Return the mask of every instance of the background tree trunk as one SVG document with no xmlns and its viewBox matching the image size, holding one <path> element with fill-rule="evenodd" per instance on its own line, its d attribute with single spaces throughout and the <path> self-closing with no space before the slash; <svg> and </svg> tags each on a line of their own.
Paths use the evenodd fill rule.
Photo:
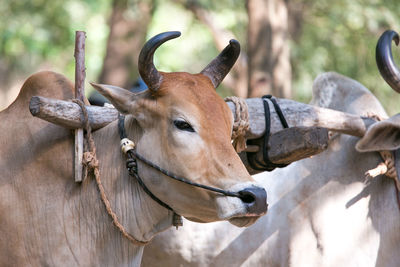
<svg viewBox="0 0 400 267">
<path fill-rule="evenodd" d="M 291 72 L 289 42 L 289 36 L 288 9 L 286 1 L 282 0 L 248 0 L 247 5 L 249 22 L 248 23 L 248 48 L 249 64 L 248 68 L 249 82 L 249 93 L 248 97 L 259 97 L 265 94 L 271 94 L 277 97 L 286 98 L 291 98 Z"/>
<path fill-rule="evenodd" d="M 215 44 L 217 49 L 221 51 L 228 45 L 230 39 L 236 39 L 233 33 L 219 26 L 215 21 L 212 14 L 205 8 L 196 0 L 173 0 L 177 3 L 179 3 L 184 6 L 187 10 L 191 11 L 196 18 L 198 20 L 208 27 L 212 35 Z M 238 59 L 232 69 L 225 78 L 222 83 L 225 86 L 231 89 L 233 94 L 239 97 L 246 98 L 248 95 L 248 85 L 247 62 L 247 55 L 243 48 L 243 44 L 241 44 L 242 48 Z"/>
<path fill-rule="evenodd" d="M 100 83 L 110 84 L 126 88 L 132 87 L 133 83 L 138 77 L 138 73 L 137 62 L 140 51 L 145 42 L 148 24 L 150 23 L 153 10 L 153 0 L 140 1 L 118 0 L 114 0 L 113 4 L 111 17 L 109 22 L 110 30 L 102 71 L 99 78 Z"/>
</svg>

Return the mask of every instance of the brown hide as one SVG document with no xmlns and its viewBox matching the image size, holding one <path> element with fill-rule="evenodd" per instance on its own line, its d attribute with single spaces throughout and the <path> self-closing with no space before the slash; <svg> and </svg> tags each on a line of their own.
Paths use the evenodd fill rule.
<svg viewBox="0 0 400 267">
<path fill-rule="evenodd" d="M 63 188 L 68 180 L 73 179 L 71 171 L 73 167 L 71 160 L 72 156 L 72 136 L 70 131 L 37 118 L 32 117 L 29 111 L 29 100 L 34 95 L 39 95 L 63 99 L 73 98 L 72 84 L 62 76 L 51 72 L 42 72 L 31 77 L 26 81 L 17 98 L 9 107 L 0 113 L 0 152 L 1 156 L 0 161 L 0 213 L 2 214 L 0 224 L 0 249 L 2 256 L 0 260 L 0 265 L 19 266 L 27 263 L 19 260 L 25 257 L 33 258 L 31 264 L 36 265 L 45 264 L 33 261 L 37 253 L 46 253 L 47 248 L 41 247 L 31 248 L 30 242 L 34 243 L 53 225 L 48 225 L 45 217 L 37 218 L 36 213 L 46 216 L 46 207 L 54 204 L 50 201 L 53 197 L 60 198 L 64 195 Z M 50 179 L 61 179 L 59 187 L 48 187 L 53 182 L 47 180 Z M 52 223 L 61 223 L 61 217 L 58 221 L 52 221 Z M 49 243 L 57 248 L 57 243 Z M 59 160 L 48 160 L 56 157 Z M 65 150 L 66 145 L 71 149 Z M 46 169 L 41 168 L 45 163 Z"/>
<path fill-rule="evenodd" d="M 16 101 L 1 113 L 0 157 L 0 211 L 2 215 L 0 222 L 0 266 L 79 266 L 138 266 L 141 260 L 143 246 L 136 246 L 123 237 L 113 225 L 100 199 L 97 187 L 92 177 L 88 177 L 82 184 L 73 182 L 73 132 L 34 117 L 29 113 L 29 100 L 35 95 L 59 99 L 73 99 L 73 86 L 64 76 L 50 72 L 41 72 L 30 77 L 25 83 Z M 137 143 L 137 148 L 144 147 L 149 155 L 155 153 L 141 140 L 146 139 L 148 143 L 163 142 L 165 146 L 174 147 L 162 138 L 155 139 L 151 135 L 152 131 L 157 137 L 172 125 L 169 118 L 162 120 L 152 119 L 151 115 L 166 116 L 162 113 L 172 106 L 185 109 L 201 123 L 199 135 L 204 139 L 205 162 L 196 165 L 193 158 L 184 156 L 177 157 L 175 162 L 170 157 L 160 157 L 160 162 L 173 171 L 180 166 L 179 161 L 192 161 L 184 171 L 182 166 L 178 171 L 190 173 L 195 165 L 203 166 L 205 175 L 198 181 L 218 186 L 224 189 L 236 186 L 234 190 L 242 190 L 250 185 L 255 186 L 230 143 L 230 135 L 232 119 L 230 109 L 217 95 L 209 80 L 200 73 L 195 80 L 200 83 L 200 88 L 207 83 L 209 90 L 203 92 L 192 90 L 191 102 L 199 111 L 192 115 L 192 107 L 187 107 L 180 94 L 185 88 L 178 88 L 175 74 L 169 74 L 171 83 L 166 82 L 168 94 L 150 102 L 159 107 L 148 115 L 152 124 L 165 126 L 155 129 L 147 128 L 148 132 Z M 151 200 L 126 172 L 122 154 L 120 150 L 116 121 L 93 133 L 96 144 L 102 182 L 111 204 L 121 223 L 135 238 L 148 241 L 157 233 L 171 226 L 172 213 Z M 231 219 L 237 224 L 244 225 L 255 222 L 259 216 L 247 216 L 246 204 L 239 199 L 228 197 L 210 197 L 200 189 L 183 185 L 167 179 L 159 179 L 159 172 L 147 177 L 146 169 L 139 165 L 140 174 L 148 184 L 155 194 L 165 191 L 165 201 L 174 204 L 173 208 L 188 218 L 198 219 L 204 209 L 211 216 L 199 219 L 207 221 Z M 125 121 L 129 136 L 139 137 L 137 121 L 129 115 Z M 161 145 L 156 148 L 165 154 L 167 150 Z M 217 206 L 227 214 L 217 214 Z M 182 153 L 188 150 L 187 146 L 181 146 Z M 220 130 L 206 131 L 215 127 Z"/>
<path fill-rule="evenodd" d="M 179 145 L 169 132 L 168 125 L 164 126 L 162 131 L 169 134 L 162 137 L 163 145 L 162 151 L 167 151 L 163 158 L 174 159 L 169 162 L 176 162 L 179 166 L 179 172 L 184 165 L 187 172 L 182 175 L 189 177 L 198 176 L 199 182 L 218 187 L 226 187 L 228 184 L 233 185 L 239 182 L 253 181 L 252 180 L 232 146 L 230 140 L 232 128 L 233 117 L 229 108 L 224 102 L 222 98 L 218 96 L 209 78 L 201 74 L 194 75 L 182 72 L 180 73 L 163 73 L 164 79 L 162 86 L 157 93 L 157 103 L 154 112 L 160 116 L 169 118 L 175 110 L 186 111 L 185 113 L 189 115 L 188 121 L 192 120 L 199 135 L 205 146 L 200 144 L 192 143 L 191 147 L 203 147 L 196 161 L 190 162 L 178 155 L 185 154 L 188 149 Z M 215 177 L 225 178 L 221 181 L 215 180 Z"/>
<path fill-rule="evenodd" d="M 139 264 L 141 256 L 140 248 L 136 248 L 120 234 L 112 224 L 99 197 L 96 185 L 90 177 L 82 184 L 74 183 L 73 170 L 73 132 L 32 116 L 29 111 L 29 101 L 32 96 L 37 95 L 61 99 L 73 99 L 73 86 L 64 76 L 50 72 L 42 72 L 33 75 L 25 83 L 15 102 L 0 114 L 0 154 L 0 210 L 1 214 L 0 225 L 0 266 L 105 266 Z M 124 195 L 127 199 L 111 198 L 112 203 L 131 205 L 129 197 Z M 128 219 L 117 204 L 115 210 L 121 217 L 121 221 L 126 225 Z M 105 179 L 105 188 L 108 193 L 115 188 L 109 186 L 110 179 Z M 128 180 L 124 177 L 120 182 L 126 184 Z M 117 191 L 124 187 L 117 183 Z M 131 193 L 130 186 L 126 192 Z M 118 144 L 115 149 L 119 151 Z"/>
</svg>

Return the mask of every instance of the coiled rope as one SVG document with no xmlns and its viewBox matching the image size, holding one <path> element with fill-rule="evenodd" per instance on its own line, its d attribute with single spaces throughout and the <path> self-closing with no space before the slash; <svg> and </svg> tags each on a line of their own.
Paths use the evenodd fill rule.
<svg viewBox="0 0 400 267">
<path fill-rule="evenodd" d="M 248 106 L 245 99 L 234 96 L 224 98 L 225 102 L 233 102 L 235 106 L 235 111 L 233 127 L 231 139 L 233 140 L 232 144 L 234 147 L 237 153 L 239 153 L 245 150 L 247 146 L 246 145 L 246 140 L 245 136 L 250 127 L 249 121 L 249 117 Z"/>
</svg>

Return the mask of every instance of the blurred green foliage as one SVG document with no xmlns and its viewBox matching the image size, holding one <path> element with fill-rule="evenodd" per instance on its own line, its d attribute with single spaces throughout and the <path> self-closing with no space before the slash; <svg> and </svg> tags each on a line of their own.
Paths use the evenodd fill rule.
<svg viewBox="0 0 400 267">
<path fill-rule="evenodd" d="M 86 61 L 88 66 L 86 75 L 94 80 L 102 65 L 105 44 L 108 33 L 106 22 L 110 9 L 110 1 L 85 0 L 81 1 L 74 0 L 70 1 L 56 0 L 2 0 L 0 4 L 0 13 L 2 17 L 0 21 L 0 68 L 8 74 L 19 73 L 30 74 L 38 70 L 47 68 L 64 73 L 70 78 L 74 79 L 74 43 L 76 30 L 82 30 L 87 32 L 86 49 Z"/>
<path fill-rule="evenodd" d="M 168 71 L 185 71 L 193 73 L 198 73 L 219 53 L 216 48 L 208 27 L 196 20 L 191 11 L 184 9 L 183 6 L 170 1 L 159 1 L 148 32 L 147 37 L 149 38 L 160 32 L 175 30 L 181 31 L 182 34 L 180 38 L 166 43 L 158 49 L 155 58 L 157 64 L 161 70 Z M 242 45 L 245 51 L 247 15 L 243 1 L 235 0 L 211 1 L 207 0 L 205 1 L 199 1 L 205 9 L 212 14 L 216 24 L 222 28 L 232 32 Z"/>
<path fill-rule="evenodd" d="M 306 103 L 311 97 L 312 80 L 319 74 L 328 71 L 333 71 L 343 74 L 360 82 L 375 94 L 389 113 L 393 114 L 399 112 L 400 96 L 391 89 L 380 76 L 375 61 L 375 48 L 378 38 L 385 30 L 390 29 L 400 32 L 400 6 L 397 0 L 356 0 L 352 1 L 340 0 L 335 1 L 323 0 L 314 1 L 296 0 L 305 3 L 303 18 L 303 25 L 299 39 L 292 42 L 291 47 L 292 57 L 294 98 Z M 392 50 L 396 62 L 400 62 L 400 50 L 393 44 Z"/>
<path fill-rule="evenodd" d="M 334 1 L 324 0 L 292 0 L 289 4 L 302 4 L 302 21 L 299 25 L 297 37 L 291 41 L 291 52 L 293 72 L 293 91 L 295 99 L 305 102 L 310 101 L 312 82 L 317 75 L 326 71 L 336 71 L 361 82 L 377 96 L 390 114 L 398 112 L 398 103 L 400 97 L 389 88 L 380 76 L 375 63 L 375 45 L 381 33 L 387 29 L 400 30 L 400 6 L 397 0 L 355 0 L 351 1 L 341 0 Z M 3 17 L 0 21 L 0 72 L 5 70 L 12 78 L 13 73 L 28 75 L 39 69 L 48 68 L 61 72 L 73 80 L 74 60 L 73 56 L 75 30 L 87 31 L 86 52 L 87 81 L 95 81 L 101 69 L 108 32 L 107 22 L 111 12 L 111 0 L 72 0 L 68 1 L 56 0 L 2 0 L 0 4 L 0 13 Z M 166 30 L 181 30 L 182 38 L 166 43 L 157 51 L 155 59 L 159 69 L 166 71 L 180 71 L 199 72 L 218 52 L 214 45 L 209 29 L 194 18 L 193 14 L 174 1 L 168 0 L 158 0 L 148 32 L 148 37 Z M 233 32 L 246 51 L 246 39 L 247 15 L 244 0 L 225 0 L 219 1 L 199 0 L 202 6 L 212 13 L 218 25 Z M 395 59 L 400 62 L 399 49 L 393 48 Z"/>
</svg>

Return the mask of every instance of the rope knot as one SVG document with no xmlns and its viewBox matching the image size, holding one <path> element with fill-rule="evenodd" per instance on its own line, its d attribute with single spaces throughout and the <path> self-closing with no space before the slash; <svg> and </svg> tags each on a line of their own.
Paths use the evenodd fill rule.
<svg viewBox="0 0 400 267">
<path fill-rule="evenodd" d="M 95 154 L 92 152 L 88 151 L 83 153 L 83 158 L 82 163 L 88 167 L 92 169 L 97 168 L 99 165 L 99 163 L 97 159 Z"/>
<path fill-rule="evenodd" d="M 123 226 L 119 221 L 117 216 L 113 210 L 112 211 L 111 205 L 108 199 L 105 191 L 100 179 L 99 163 L 96 156 L 96 149 L 89 122 L 88 113 L 86 108 L 83 102 L 77 99 L 73 99 L 72 101 L 80 106 L 83 114 L 83 126 L 86 131 L 86 149 L 84 150 L 89 150 L 83 153 L 82 160 L 83 165 L 87 167 L 84 170 L 84 179 L 81 179 L 84 181 L 88 174 L 88 169 L 92 169 L 94 174 L 95 178 L 100 194 L 101 199 L 105 206 L 107 212 L 112 219 L 113 223 L 123 235 L 129 240 L 135 244 L 140 245 L 144 245 L 148 243 L 148 241 L 142 241 L 137 239 L 126 231 L 126 230 Z"/>
</svg>

